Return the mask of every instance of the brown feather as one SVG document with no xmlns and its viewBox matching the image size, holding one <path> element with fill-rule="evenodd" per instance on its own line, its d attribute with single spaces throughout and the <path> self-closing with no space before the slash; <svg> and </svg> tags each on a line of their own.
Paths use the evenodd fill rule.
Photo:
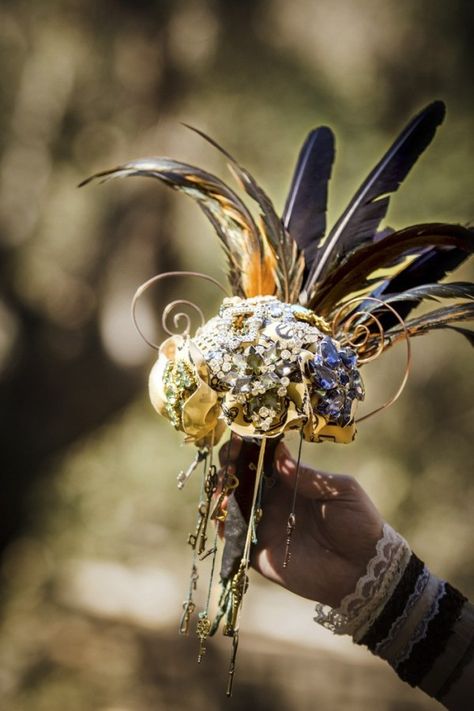
<svg viewBox="0 0 474 711">
<path fill-rule="evenodd" d="M 272 202 L 247 169 L 241 166 L 230 153 L 225 150 L 213 139 L 200 130 L 186 124 L 185 125 L 203 138 L 225 156 L 229 161 L 228 167 L 241 188 L 256 202 L 260 210 L 260 223 L 259 228 L 261 239 L 264 245 L 264 253 L 274 252 L 274 278 L 277 284 L 277 297 L 286 302 L 296 302 L 300 293 L 304 269 L 304 258 L 296 243 L 289 234 L 277 214 Z"/>
<path fill-rule="evenodd" d="M 234 294 L 244 297 L 266 294 L 273 294 L 277 291 L 275 262 L 265 234 L 258 228 L 249 210 L 236 194 L 219 178 L 196 167 L 166 158 L 147 158 L 128 163 L 117 168 L 99 173 L 82 182 L 82 186 L 95 179 L 105 181 L 116 178 L 137 176 L 152 177 L 160 180 L 170 187 L 186 194 L 197 202 L 217 232 L 229 262 L 229 281 Z"/>
</svg>

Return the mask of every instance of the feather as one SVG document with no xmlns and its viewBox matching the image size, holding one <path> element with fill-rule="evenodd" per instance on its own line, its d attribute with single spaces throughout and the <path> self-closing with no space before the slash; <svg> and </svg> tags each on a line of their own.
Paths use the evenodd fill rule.
<svg viewBox="0 0 474 711">
<path fill-rule="evenodd" d="M 440 247 L 428 248 L 407 266 L 388 281 L 384 290 L 387 293 L 400 293 L 414 287 L 427 283 L 434 283 L 439 281 L 444 278 L 447 274 L 461 265 L 469 255 L 465 250 L 454 247 Z"/>
<path fill-rule="evenodd" d="M 415 259 L 411 259 L 407 266 L 399 270 L 393 276 L 385 278 L 382 282 L 378 281 L 375 289 L 367 295 L 373 297 L 383 300 L 388 296 L 406 292 L 412 288 L 425 284 L 433 284 L 438 282 L 459 266 L 469 257 L 469 253 L 456 247 L 427 247 Z M 417 300 L 401 299 L 391 304 L 401 318 L 406 318 L 417 305 Z M 384 310 L 378 316 L 383 328 L 388 330 L 400 322 L 390 310 Z M 357 308 L 358 312 L 371 311 L 375 308 L 374 302 L 369 299 Z"/>
<path fill-rule="evenodd" d="M 417 251 L 422 251 L 431 246 L 455 246 L 469 254 L 474 252 L 474 231 L 459 225 L 435 223 L 412 226 L 394 233 L 377 243 L 371 244 L 355 252 L 350 256 L 323 281 L 313 301 L 310 305 L 320 316 L 326 316 L 345 299 L 354 292 L 366 291 L 371 284 L 366 280 L 378 270 L 389 267 L 403 256 Z"/>
<path fill-rule="evenodd" d="M 380 296 L 381 300 L 397 311 L 401 318 L 405 318 L 404 314 L 399 312 L 400 301 L 405 308 L 415 309 L 422 302 L 426 300 L 438 301 L 442 299 L 465 299 L 474 300 L 474 284 L 470 282 L 453 282 L 445 284 L 430 284 L 422 285 L 398 294 Z M 364 324 L 374 333 L 378 333 L 378 326 L 370 321 L 370 314 L 376 314 L 378 325 L 386 332 L 394 328 L 399 328 L 400 322 L 390 309 L 384 309 L 383 305 L 369 299 L 359 307 L 353 310 L 358 312 L 360 316 L 354 324 Z"/>
<path fill-rule="evenodd" d="M 169 186 L 190 196 L 197 202 L 215 229 L 223 245 L 228 258 L 230 271 L 229 278 L 235 294 L 248 297 L 275 293 L 274 265 L 266 250 L 266 246 L 249 210 L 236 194 L 222 181 L 215 176 L 194 166 L 164 158 L 146 158 L 125 164 L 114 169 L 98 173 L 83 181 L 79 187 L 97 179 L 103 182 L 120 177 L 140 176 L 157 178 Z"/>
<path fill-rule="evenodd" d="M 453 322 L 470 320 L 474 319 L 474 304 L 471 302 L 467 302 L 441 308 L 423 315 L 415 319 L 408 320 L 405 324 L 406 330 L 409 336 L 414 336 L 423 335 L 432 330 L 447 328 L 452 328 Z M 391 345 L 404 336 L 404 330 L 398 327 L 386 335 L 388 345 Z"/>
<path fill-rule="evenodd" d="M 448 328 L 464 336 L 473 347 L 474 347 L 474 331 L 464 328 L 457 326 L 446 326 L 446 328 Z"/>
<path fill-rule="evenodd" d="M 265 247 L 265 252 L 268 256 L 273 250 L 273 256 L 279 289 L 279 297 L 286 302 L 293 302 L 297 300 L 301 287 L 304 266 L 304 262 L 295 243 L 284 228 L 278 216 L 270 199 L 247 170 L 240 165 L 234 158 L 213 139 L 197 128 L 184 124 L 188 128 L 199 135 L 224 155 L 229 160 L 231 172 L 245 191 L 259 206 L 261 219 L 261 231 Z"/>
<path fill-rule="evenodd" d="M 282 217 L 283 224 L 304 255 L 306 272 L 310 272 L 319 242 L 324 236 L 326 229 L 326 219 L 328 188 L 335 154 L 334 141 L 334 135 L 330 128 L 322 126 L 310 132 L 300 152 Z"/>
<path fill-rule="evenodd" d="M 471 282 L 453 282 L 444 284 L 430 284 L 422 285 L 398 294 L 386 295 L 382 300 L 386 303 L 390 303 L 392 306 L 395 302 L 402 301 L 413 301 L 418 304 L 425 299 L 437 301 L 442 298 L 465 299 L 474 299 L 474 284 Z M 370 311 L 377 307 L 376 305 Z"/>
<path fill-rule="evenodd" d="M 319 249 L 305 286 L 306 299 L 311 302 L 312 294 L 325 274 L 335 262 L 354 251 L 373 237 L 381 220 L 385 217 L 389 203 L 389 194 L 395 192 L 417 160 L 433 139 L 436 129 L 444 120 L 445 108 L 443 102 L 437 101 L 425 107 L 406 127 L 363 183 L 329 234 L 323 245 Z"/>
</svg>

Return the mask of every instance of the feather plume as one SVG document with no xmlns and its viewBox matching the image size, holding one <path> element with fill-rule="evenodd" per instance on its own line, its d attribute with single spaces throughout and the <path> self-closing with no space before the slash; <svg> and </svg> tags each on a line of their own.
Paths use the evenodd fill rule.
<svg viewBox="0 0 474 711">
<path fill-rule="evenodd" d="M 414 336 L 423 335 L 432 330 L 447 328 L 453 328 L 452 324 L 456 322 L 470 320 L 474 319 L 474 304 L 471 302 L 466 302 L 438 309 L 406 322 L 405 325 L 409 336 Z M 403 329 L 397 328 L 386 334 L 387 344 L 391 345 L 404 335 Z"/>
<path fill-rule="evenodd" d="M 461 265 L 468 258 L 469 253 L 456 247 L 433 247 L 425 250 L 406 267 L 400 271 L 392 278 L 385 281 L 374 295 L 383 300 L 387 294 L 402 293 L 412 288 L 425 284 L 436 283 L 442 279 L 449 273 Z M 411 300 L 401 300 L 392 305 L 402 318 L 406 318 L 418 302 Z M 383 312 L 381 320 L 383 326 L 386 330 L 397 323 L 396 317 L 391 312 Z"/>
<path fill-rule="evenodd" d="M 213 139 L 199 129 L 185 124 L 188 128 L 200 136 L 214 147 L 228 159 L 231 172 L 245 191 L 259 206 L 261 222 L 261 232 L 264 238 L 265 253 L 276 267 L 276 276 L 279 294 L 284 301 L 295 302 L 299 295 L 303 276 L 304 262 L 299 252 L 296 242 L 289 236 L 276 212 L 272 202 L 250 173 L 237 162 L 233 156 L 224 149 Z"/>
<path fill-rule="evenodd" d="M 474 284 L 470 282 L 453 282 L 444 284 L 428 284 L 412 288 L 399 294 L 393 294 L 380 297 L 383 302 L 398 311 L 398 306 L 402 303 L 404 307 L 414 309 L 425 301 L 440 301 L 441 299 L 474 300 Z M 368 299 L 360 308 L 355 309 L 360 315 L 356 323 L 365 325 L 374 333 L 378 332 L 376 325 L 371 323 L 369 315 L 376 313 L 377 320 L 385 333 L 394 328 L 399 329 L 400 322 L 389 309 L 385 309 L 381 304 Z M 401 318 L 405 317 L 400 313 Z"/>
<path fill-rule="evenodd" d="M 276 290 L 274 262 L 263 237 L 247 207 L 225 183 L 215 176 L 194 166 L 164 158 L 146 158 L 125 164 L 114 169 L 98 173 L 82 182 L 79 187 L 83 186 L 95 179 L 102 181 L 123 177 L 140 176 L 156 178 L 169 186 L 190 196 L 197 202 L 215 229 L 222 243 L 229 261 L 229 278 L 235 294 L 247 297 L 258 295 L 274 294 Z"/>
<path fill-rule="evenodd" d="M 373 238 L 379 224 L 386 214 L 389 203 L 389 194 L 395 192 L 421 154 L 430 143 L 438 126 L 444 120 L 445 108 L 442 102 L 436 101 L 425 108 L 410 122 L 363 183 L 329 234 L 323 245 L 318 249 L 313 266 L 305 285 L 306 301 L 311 302 L 315 292 L 324 276 L 336 262 L 348 255 Z"/>
<path fill-rule="evenodd" d="M 330 178 L 335 154 L 334 135 L 330 128 L 322 126 L 311 131 L 307 137 L 299 155 L 282 217 L 283 224 L 304 255 L 306 273 L 310 272 L 319 242 L 324 236 L 326 229 L 326 218 L 328 191 L 328 185 Z"/>
<path fill-rule="evenodd" d="M 335 268 L 322 283 L 311 306 L 320 315 L 327 316 L 344 300 L 355 292 L 364 292 L 373 291 L 374 282 L 368 280 L 376 271 L 396 264 L 400 257 L 422 251 L 431 246 L 453 246 L 462 250 L 467 254 L 474 252 L 474 231 L 459 225 L 440 224 L 434 223 L 413 226 L 391 234 L 379 242 L 360 249 L 347 258 L 340 266 Z"/>
<path fill-rule="evenodd" d="M 474 284 L 470 282 L 450 282 L 452 283 L 422 285 L 398 294 L 388 295 L 383 299 L 384 302 L 392 304 L 398 301 L 413 301 L 417 303 L 426 300 L 432 300 L 436 301 L 440 299 L 452 298 L 453 299 L 474 299 Z"/>
</svg>

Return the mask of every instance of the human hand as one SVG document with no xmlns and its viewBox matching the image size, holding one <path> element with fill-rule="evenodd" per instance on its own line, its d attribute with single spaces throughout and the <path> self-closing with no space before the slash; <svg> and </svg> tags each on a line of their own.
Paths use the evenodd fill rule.
<svg viewBox="0 0 474 711">
<path fill-rule="evenodd" d="M 291 539 L 291 556 L 287 567 L 283 566 L 287 534 L 286 527 L 291 509 L 297 466 L 287 447 L 281 441 L 276 448 L 273 471 L 274 486 L 264 488 L 263 515 L 257 530 L 257 543 L 252 547 L 251 566 L 268 579 L 303 597 L 336 607 L 346 595 L 353 591 L 358 580 L 365 572 L 368 561 L 374 556 L 376 543 L 381 538 L 383 521 L 375 506 L 360 485 L 351 476 L 323 473 L 300 464 L 295 511 L 296 524 Z M 231 441 L 221 448 L 221 463 L 235 471 L 239 460 L 238 477 L 242 480 L 249 462 L 242 448 L 256 447 L 234 436 Z"/>
</svg>

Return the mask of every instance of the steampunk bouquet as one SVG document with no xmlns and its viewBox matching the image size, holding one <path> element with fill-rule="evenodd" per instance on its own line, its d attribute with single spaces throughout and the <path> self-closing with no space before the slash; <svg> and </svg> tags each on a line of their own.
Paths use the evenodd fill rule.
<svg viewBox="0 0 474 711">
<path fill-rule="evenodd" d="M 258 221 L 240 197 L 217 177 L 198 168 L 166 158 L 145 158 L 93 176 L 102 180 L 131 176 L 154 177 L 196 200 L 217 233 L 227 257 L 230 292 L 212 278 L 195 272 L 167 273 L 152 278 L 137 291 L 133 304 L 134 319 L 137 300 L 144 290 L 162 278 L 179 275 L 207 278 L 226 294 L 217 315 L 202 324 L 192 336 L 189 316 L 175 313 L 175 325 L 183 318 L 186 328 L 176 335 L 166 326 L 175 301 L 165 309 L 162 323 L 170 336 L 158 347 L 159 357 L 150 374 L 150 396 L 155 409 L 197 446 L 197 456 L 188 470 L 177 477 L 180 488 L 199 462 L 203 462 L 203 479 L 195 534 L 189 536 L 193 557 L 189 591 L 183 607 L 180 631 L 187 632 L 193 611 L 199 559 L 213 556 L 206 605 L 198 615 L 199 660 L 205 652 L 205 641 L 224 617 L 224 634 L 233 638 L 228 691 L 230 696 L 239 632 L 239 617 L 245 592 L 251 545 L 257 541 L 257 525 L 265 511 L 262 503 L 270 449 L 289 430 L 297 430 L 301 440 L 350 443 L 354 439 L 357 403 L 365 397 L 359 368 L 402 339 L 406 343 L 407 367 L 400 388 L 389 401 L 359 421 L 391 404 L 400 394 L 408 374 L 411 338 L 442 327 L 457 331 L 474 343 L 474 332 L 459 324 L 474 317 L 474 284 L 465 282 L 440 283 L 447 274 L 460 266 L 474 250 L 474 232 L 465 226 L 446 224 L 420 224 L 397 231 L 379 227 L 387 212 L 391 193 L 395 192 L 444 120 L 444 104 L 436 100 L 414 117 L 368 176 L 331 230 L 326 230 L 327 193 L 334 157 L 334 134 L 324 125 L 310 132 L 302 148 L 281 219 L 270 200 L 247 170 L 204 134 L 197 132 L 224 154 L 239 185 L 258 207 Z M 212 451 L 228 426 L 234 434 L 259 444 L 259 453 L 251 485 L 251 497 L 239 497 L 239 490 L 250 485 L 225 469 L 219 483 Z M 210 614 L 211 587 L 218 548 L 216 533 L 212 547 L 207 547 L 207 525 L 210 518 L 224 526 L 224 546 L 220 573 L 221 595 L 213 621 Z M 291 536 L 296 523 L 294 506 L 286 522 L 287 546 L 284 565 L 289 565 Z M 411 312 L 425 300 L 451 302 L 414 317 Z M 202 315 L 200 308 L 182 301 Z"/>
</svg>

